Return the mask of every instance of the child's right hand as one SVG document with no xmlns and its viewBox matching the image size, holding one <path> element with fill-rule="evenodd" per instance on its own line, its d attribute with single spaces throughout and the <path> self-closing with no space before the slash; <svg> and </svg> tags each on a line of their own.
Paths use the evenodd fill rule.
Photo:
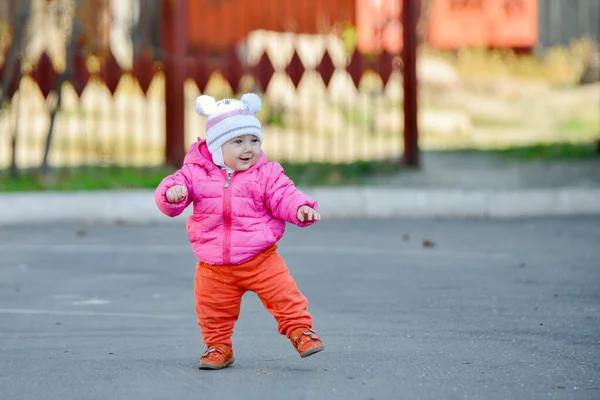
<svg viewBox="0 0 600 400">
<path fill-rule="evenodd" d="M 168 189 L 166 193 L 166 198 L 169 203 L 177 203 L 183 200 L 187 197 L 187 188 L 184 186 L 180 185 L 176 185 Z"/>
</svg>

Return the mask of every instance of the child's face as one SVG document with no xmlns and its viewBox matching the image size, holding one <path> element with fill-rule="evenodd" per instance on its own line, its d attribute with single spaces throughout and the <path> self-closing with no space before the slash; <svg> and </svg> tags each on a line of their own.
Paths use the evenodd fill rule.
<svg viewBox="0 0 600 400">
<path fill-rule="evenodd" d="M 226 166 L 237 171 L 244 171 L 251 167 L 259 158 L 261 151 L 261 144 L 258 138 L 253 135 L 244 135 L 235 138 L 225 143 L 222 147 L 224 161 Z"/>
</svg>

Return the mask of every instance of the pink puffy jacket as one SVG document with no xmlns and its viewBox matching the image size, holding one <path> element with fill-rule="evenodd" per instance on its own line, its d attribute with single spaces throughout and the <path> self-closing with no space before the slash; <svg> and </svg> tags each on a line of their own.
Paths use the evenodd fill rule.
<svg viewBox="0 0 600 400">
<path fill-rule="evenodd" d="M 184 161 L 183 167 L 163 180 L 155 191 L 155 202 L 162 213 L 173 218 L 181 213 L 193 201 L 193 214 L 187 219 L 187 233 L 195 255 L 201 261 L 215 265 L 239 264 L 248 261 L 281 239 L 285 230 L 286 221 L 302 227 L 310 225 L 315 222 L 300 222 L 297 216 L 297 210 L 305 204 L 317 210 L 317 202 L 298 190 L 285 174 L 281 165 L 275 162 L 268 162 L 263 153 L 259 159 L 251 168 L 242 172 L 236 172 L 231 176 L 227 185 L 227 174 L 213 163 L 204 139 L 192 145 Z M 168 189 L 175 185 L 184 185 L 187 189 L 188 197 L 178 203 L 169 203 L 165 196 Z"/>
</svg>

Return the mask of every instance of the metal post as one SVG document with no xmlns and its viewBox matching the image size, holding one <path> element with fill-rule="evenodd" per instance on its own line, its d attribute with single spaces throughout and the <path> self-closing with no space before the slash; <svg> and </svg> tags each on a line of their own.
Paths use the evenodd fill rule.
<svg viewBox="0 0 600 400">
<path fill-rule="evenodd" d="M 404 117 L 404 151 L 403 160 L 404 164 L 413 167 L 419 167 L 420 161 L 418 144 L 417 101 L 418 94 L 417 89 L 417 82 L 416 63 L 418 42 L 417 33 L 417 26 L 420 10 L 420 0 L 402 0 L 402 11 L 403 45 L 402 55 L 403 67 L 403 85 L 404 99 L 403 103 Z"/>
<path fill-rule="evenodd" d="M 167 164 L 176 167 L 181 167 L 185 154 L 185 111 L 184 84 L 186 77 L 187 27 L 187 0 L 161 0 L 161 24 L 160 28 L 161 42 L 164 52 L 165 94 L 166 141 L 165 156 Z"/>
</svg>

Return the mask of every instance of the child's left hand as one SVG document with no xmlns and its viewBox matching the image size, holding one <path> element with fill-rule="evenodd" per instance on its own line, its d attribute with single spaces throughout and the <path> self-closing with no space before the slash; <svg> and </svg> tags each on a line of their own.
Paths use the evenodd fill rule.
<svg viewBox="0 0 600 400">
<path fill-rule="evenodd" d="M 320 214 L 317 211 L 312 208 L 308 206 L 303 206 L 298 209 L 297 216 L 300 221 L 303 222 L 319 221 L 321 218 Z"/>
</svg>

